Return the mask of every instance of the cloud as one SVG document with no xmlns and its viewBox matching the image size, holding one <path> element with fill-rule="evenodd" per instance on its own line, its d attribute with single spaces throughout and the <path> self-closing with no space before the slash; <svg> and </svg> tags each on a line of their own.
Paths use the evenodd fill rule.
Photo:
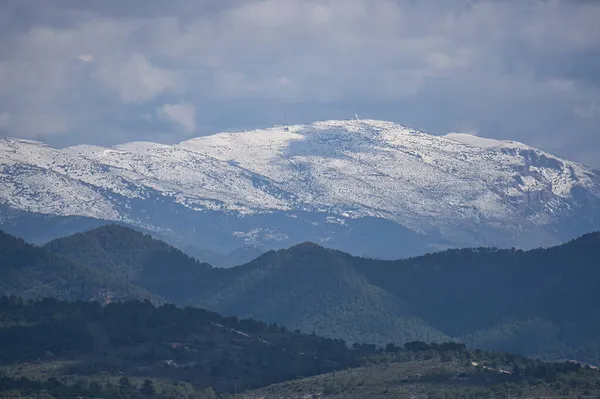
<svg viewBox="0 0 600 399">
<path fill-rule="evenodd" d="M 186 134 L 192 134 L 196 129 L 196 110 L 193 104 L 185 103 L 178 104 L 164 104 L 159 110 L 159 116 L 177 123 L 181 126 Z"/>
<path fill-rule="evenodd" d="M 91 54 L 82 54 L 75 57 L 79 60 L 86 63 L 92 62 L 94 60 L 94 56 Z"/>
<path fill-rule="evenodd" d="M 579 118 L 586 119 L 590 119 L 600 117 L 600 105 L 595 102 L 590 104 L 580 105 L 576 105 L 574 108 L 574 112 Z"/>
<path fill-rule="evenodd" d="M 164 69 L 153 65 L 142 54 L 135 54 L 127 58 L 126 62 L 119 62 L 109 61 L 101 66 L 98 76 L 105 86 L 116 91 L 124 103 L 139 103 L 146 102 L 155 98 L 161 94 L 169 90 L 176 90 L 175 79 L 172 73 Z"/>
<path fill-rule="evenodd" d="M 577 160 L 590 162 L 600 169 L 600 158 L 588 155 L 600 152 L 596 114 L 600 98 L 600 2 L 576 0 L 469 0 L 420 2 L 408 0 L 231 0 L 220 2 L 205 0 L 180 0 L 166 4 L 158 0 L 75 2 L 68 0 L 30 4 L 16 0 L 0 1 L 0 110 L 11 115 L 9 134 L 36 136 L 54 143 L 92 142 L 102 144 L 157 137 L 167 117 L 142 119 L 136 115 L 152 114 L 164 104 L 192 104 L 202 110 L 202 121 L 172 124 L 164 139 L 175 141 L 193 131 L 216 131 L 280 124 L 285 115 L 290 123 L 303 123 L 319 119 L 352 117 L 355 112 L 364 117 L 392 120 L 437 134 L 454 131 L 477 131 L 483 137 L 518 140 Z M 43 115 L 57 115 L 55 124 Z M 46 136 L 61 131 L 61 136 Z"/>
</svg>

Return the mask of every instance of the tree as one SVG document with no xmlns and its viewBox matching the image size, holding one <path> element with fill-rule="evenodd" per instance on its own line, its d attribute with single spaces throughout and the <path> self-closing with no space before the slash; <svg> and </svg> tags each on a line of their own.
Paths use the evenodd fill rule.
<svg viewBox="0 0 600 399">
<path fill-rule="evenodd" d="M 103 389 L 103 386 L 97 381 L 91 381 L 89 385 L 89 390 L 92 394 L 94 396 L 98 396 L 102 393 Z"/>
<path fill-rule="evenodd" d="M 415 341 L 411 342 L 407 342 L 404 346 L 405 350 L 410 351 L 417 352 L 422 351 L 426 351 L 431 349 L 431 346 L 424 342 L 420 341 Z"/>
<path fill-rule="evenodd" d="M 388 353 L 394 353 L 399 351 L 400 349 L 400 348 L 396 346 L 392 343 L 388 343 L 385 348 L 385 352 Z"/>
<path fill-rule="evenodd" d="M 130 379 L 129 378 L 124 376 L 119 379 L 119 390 L 122 394 L 126 396 L 129 395 L 134 392 L 134 387 Z"/>
<path fill-rule="evenodd" d="M 140 393 L 146 396 L 146 397 L 151 396 L 153 396 L 156 392 L 156 390 L 154 384 L 152 380 L 146 379 L 140 389 Z"/>
</svg>

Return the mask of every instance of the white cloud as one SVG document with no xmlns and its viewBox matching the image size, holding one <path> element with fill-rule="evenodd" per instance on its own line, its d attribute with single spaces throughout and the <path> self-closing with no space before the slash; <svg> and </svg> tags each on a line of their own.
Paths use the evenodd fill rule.
<svg viewBox="0 0 600 399">
<path fill-rule="evenodd" d="M 600 105 L 596 102 L 584 105 L 576 105 L 574 108 L 574 112 L 577 117 L 584 119 L 590 119 L 595 118 L 600 116 Z"/>
<path fill-rule="evenodd" d="M 433 132 L 466 131 L 475 125 L 483 136 L 514 139 L 528 143 L 555 143 L 569 132 L 563 146 L 576 158 L 587 139 L 598 132 L 591 119 L 595 108 L 585 104 L 600 104 L 600 1 L 541 0 L 522 1 L 468 0 L 432 0 L 425 2 L 409 0 L 232 0 L 217 2 L 206 0 L 182 0 L 168 4 L 157 0 L 143 0 L 143 7 L 111 2 L 36 2 L 36 20 L 25 20 L 28 12 L 17 12 L 0 1 L 0 15 L 15 29 L 0 37 L 0 109 L 11 115 L 11 134 L 47 134 L 50 126 L 68 128 L 72 142 L 95 140 L 107 127 L 127 134 L 111 140 L 146 139 L 152 125 L 161 128 L 159 118 L 142 119 L 138 115 L 155 112 L 158 101 L 176 106 L 190 102 L 203 109 L 202 130 L 228 130 L 250 125 L 266 125 L 281 120 L 284 108 L 289 121 L 298 122 L 358 114 L 397 121 Z M 183 129 L 172 129 L 173 140 L 197 127 L 194 118 L 182 119 L 187 121 Z M 42 123 L 45 115 L 60 115 L 64 123 Z"/>
<path fill-rule="evenodd" d="M 161 117 L 181 125 L 181 126 L 186 134 L 190 134 L 196 131 L 197 127 L 196 122 L 196 109 L 194 105 L 189 103 L 180 103 L 178 104 L 166 104 L 161 107 L 158 112 Z"/>
<path fill-rule="evenodd" d="M 109 61 L 100 66 L 99 76 L 105 85 L 118 93 L 124 103 L 140 103 L 148 101 L 169 90 L 176 90 L 175 78 L 172 72 L 153 65 L 142 54 L 134 54 L 124 62 Z"/>
<path fill-rule="evenodd" d="M 94 58 L 93 54 L 81 54 L 76 57 L 76 58 L 81 61 L 87 63 L 93 62 Z"/>
</svg>

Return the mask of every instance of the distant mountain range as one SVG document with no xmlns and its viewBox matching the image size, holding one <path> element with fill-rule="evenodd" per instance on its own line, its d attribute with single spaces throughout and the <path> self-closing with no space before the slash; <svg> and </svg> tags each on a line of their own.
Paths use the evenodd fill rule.
<svg viewBox="0 0 600 399">
<path fill-rule="evenodd" d="M 405 260 L 383 261 L 356 257 L 310 243 L 301 244 L 285 250 L 271 251 L 242 266 L 224 269 L 201 263 L 163 242 L 125 227 L 113 225 L 55 240 L 41 248 L 31 246 L 4 234 L 1 241 L 0 254 L 1 294 L 15 294 L 32 297 L 49 295 L 70 299 L 95 299 L 99 285 L 106 300 L 146 297 L 156 302 L 166 301 L 181 305 L 199 306 L 225 314 L 247 317 L 282 324 L 289 328 L 354 342 L 399 343 L 416 340 L 432 341 L 461 340 L 473 347 L 509 351 L 551 359 L 575 359 L 600 364 L 600 310 L 594 304 L 600 303 L 600 291 L 596 288 L 600 277 L 600 233 L 589 234 L 558 247 L 525 251 L 512 249 L 502 250 L 488 248 L 451 250 Z"/>
<path fill-rule="evenodd" d="M 38 243 L 114 221 L 149 232 L 190 253 L 223 266 L 250 260 L 261 251 L 284 248 L 307 240 L 357 255 L 388 259 L 417 255 L 451 247 L 480 246 L 530 248 L 555 245 L 600 228 L 600 172 L 516 142 L 490 140 L 462 134 L 435 136 L 389 122 L 365 120 L 359 121 L 329 121 L 236 133 L 223 133 L 188 140 L 174 146 L 138 141 L 109 148 L 83 145 L 57 150 L 38 142 L 8 138 L 0 140 L 0 229 Z"/>
</svg>

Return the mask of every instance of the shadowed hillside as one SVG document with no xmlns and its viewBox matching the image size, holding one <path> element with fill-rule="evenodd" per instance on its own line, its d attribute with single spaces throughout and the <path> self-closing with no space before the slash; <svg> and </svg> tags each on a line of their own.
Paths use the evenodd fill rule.
<svg viewBox="0 0 600 399">
<path fill-rule="evenodd" d="M 76 263 L 118 276 L 174 303 L 204 307 L 226 314 L 257 318 L 307 332 L 342 338 L 350 342 L 401 343 L 417 339 L 432 341 L 459 339 L 473 346 L 511 351 L 552 359 L 574 358 L 591 362 L 600 362 L 600 310 L 589 304 L 600 303 L 600 295 L 595 282 L 599 280 L 600 233 L 590 234 L 558 247 L 528 251 L 482 248 L 447 251 L 399 261 L 380 261 L 355 257 L 308 243 L 285 250 L 271 251 L 244 265 L 225 270 L 199 263 L 160 241 L 123 227 L 108 226 L 51 242 L 46 248 Z"/>
<path fill-rule="evenodd" d="M 71 398 L 81 397 L 115 399 L 174 398 L 201 399 L 232 398 L 228 394 L 242 393 L 237 398 L 315 398 L 326 397 L 361 398 L 395 398 L 400 397 L 433 398 L 486 398 L 560 396 L 594 396 L 600 394 L 600 373 L 592 368 L 573 362 L 547 363 L 517 355 L 469 349 L 459 343 L 428 344 L 424 342 L 410 342 L 401 347 L 389 343 L 384 349 L 367 344 L 348 345 L 343 341 L 289 331 L 282 327 L 253 320 L 228 317 L 197 308 L 179 308 L 172 305 L 155 306 L 147 302 L 120 302 L 103 306 L 90 302 L 64 302 L 49 298 L 38 301 L 26 301 L 19 298 L 0 298 L 0 397 Z"/>
<path fill-rule="evenodd" d="M 140 287 L 116 279 L 107 270 L 100 268 L 94 269 L 83 263 L 76 263 L 64 258 L 60 255 L 26 243 L 22 240 L 11 236 L 0 231 L 0 294 L 5 295 L 12 295 L 29 298 L 51 297 L 68 300 L 94 300 L 102 302 L 107 302 L 126 299 L 143 299 L 147 298 L 160 302 L 159 298 Z"/>
</svg>

